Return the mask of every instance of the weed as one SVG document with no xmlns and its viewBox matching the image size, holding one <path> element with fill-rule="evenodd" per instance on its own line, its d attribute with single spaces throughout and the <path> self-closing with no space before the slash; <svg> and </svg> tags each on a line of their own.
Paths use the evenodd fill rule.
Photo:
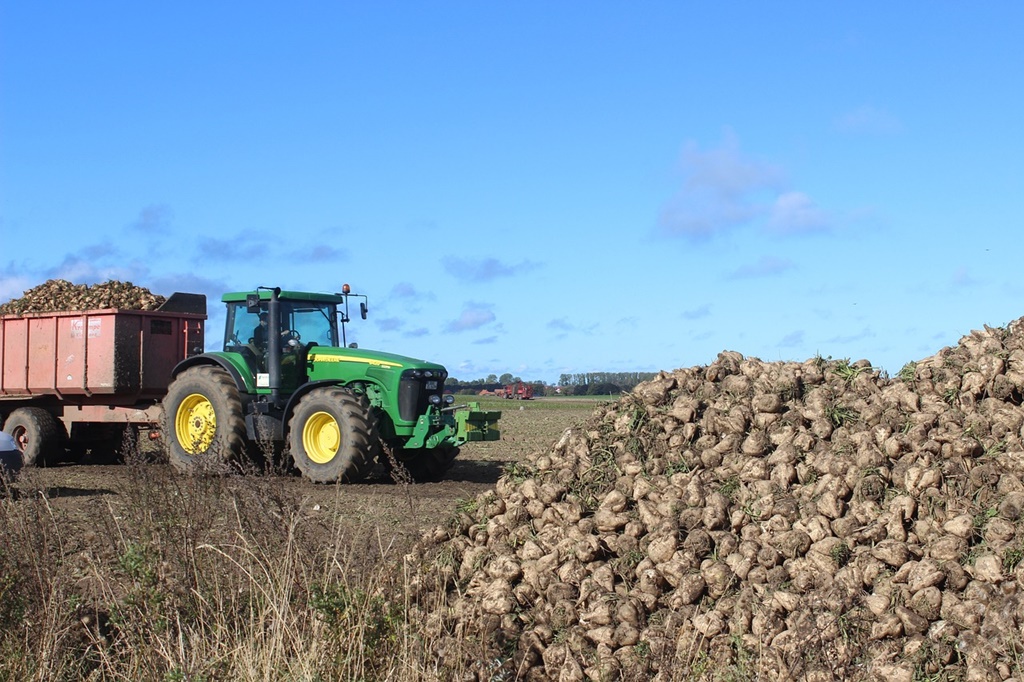
<svg viewBox="0 0 1024 682">
<path fill-rule="evenodd" d="M 340 639 L 349 638 L 354 631 L 362 634 L 361 645 L 371 657 L 379 654 L 381 648 L 396 642 L 402 620 L 400 607 L 379 595 L 371 595 L 360 589 L 351 589 L 340 582 L 327 585 L 312 585 L 309 596 L 309 605 L 321 620 L 326 623 L 333 636 Z"/>
<path fill-rule="evenodd" d="M 976 535 L 980 535 L 984 527 L 990 519 L 998 515 L 998 510 L 995 508 L 989 508 L 979 512 L 972 517 L 972 523 Z"/>
<path fill-rule="evenodd" d="M 641 459 L 646 450 L 645 445 L 641 437 L 649 420 L 649 416 L 645 407 L 641 404 L 633 407 L 629 428 L 629 434 L 626 441 L 626 449 L 631 453 Z"/>
<path fill-rule="evenodd" d="M 858 413 L 854 409 L 837 404 L 833 404 L 826 407 L 825 411 L 825 415 L 835 427 L 839 427 L 848 424 L 857 422 L 860 418 Z"/>
<path fill-rule="evenodd" d="M 759 522 L 762 517 L 764 512 L 760 509 L 755 507 L 751 504 L 745 504 L 741 509 L 742 512 L 748 516 L 751 520 L 755 522 Z"/>
<path fill-rule="evenodd" d="M 717 491 L 731 500 L 734 494 L 740 489 L 741 483 L 738 476 L 734 476 L 722 482 L 718 487 Z"/>
<path fill-rule="evenodd" d="M 1024 545 L 1019 544 L 1014 546 L 1006 548 L 1003 552 L 1003 569 L 1008 573 L 1013 571 L 1024 559 Z"/>
<path fill-rule="evenodd" d="M 851 612 L 848 611 L 840 614 L 837 618 L 837 625 L 842 639 L 846 642 L 854 641 L 860 634 L 861 627 Z"/>
<path fill-rule="evenodd" d="M 592 454 L 592 463 L 588 468 L 580 472 L 577 479 L 568 485 L 569 492 L 576 495 L 585 510 L 591 511 L 596 508 L 601 498 L 610 488 L 621 473 L 615 461 L 614 455 L 606 450 L 595 450 Z"/>
<path fill-rule="evenodd" d="M 1008 445 L 1006 439 L 1001 440 L 991 444 L 984 449 L 983 456 L 991 457 L 995 457 L 1006 452 Z"/>
<path fill-rule="evenodd" d="M 912 361 L 905 364 L 896 375 L 896 378 L 906 382 L 913 382 L 916 378 L 917 361 Z"/>
<path fill-rule="evenodd" d="M 841 568 L 847 564 L 852 557 L 852 551 L 847 544 L 842 542 L 834 545 L 829 552 L 831 559 L 835 562 L 836 566 Z"/>
<path fill-rule="evenodd" d="M 667 465 L 664 471 L 664 476 L 671 476 L 677 473 L 689 473 L 694 468 L 684 460 L 680 460 Z"/>
<path fill-rule="evenodd" d="M 775 388 L 780 398 L 783 402 L 788 402 L 798 397 L 799 395 L 799 389 L 796 383 L 792 382 L 782 382 Z"/>
<path fill-rule="evenodd" d="M 475 498 L 463 498 L 456 501 L 455 507 L 456 513 L 471 515 L 477 511 L 480 502 Z"/>
<path fill-rule="evenodd" d="M 849 358 L 836 361 L 832 371 L 841 378 L 848 384 L 852 382 L 856 377 L 870 369 L 867 367 L 856 367 L 850 364 Z"/>
<path fill-rule="evenodd" d="M 537 472 L 532 466 L 521 462 L 512 462 L 505 465 L 502 470 L 502 475 L 506 477 L 513 483 L 518 485 L 535 476 Z"/>
</svg>

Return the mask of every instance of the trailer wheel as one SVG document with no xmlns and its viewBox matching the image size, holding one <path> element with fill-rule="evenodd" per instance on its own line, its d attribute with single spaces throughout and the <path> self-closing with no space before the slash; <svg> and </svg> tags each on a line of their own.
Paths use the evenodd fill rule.
<svg viewBox="0 0 1024 682">
<path fill-rule="evenodd" d="M 424 448 L 410 449 L 395 448 L 395 464 L 382 457 L 385 467 L 390 471 L 394 469 L 396 465 L 403 467 L 415 482 L 435 482 L 441 480 L 451 467 L 459 452 L 459 448 L 439 446 L 431 449 Z"/>
<path fill-rule="evenodd" d="M 288 437 L 291 455 L 295 465 L 305 477 L 315 482 L 353 482 L 365 478 L 374 466 L 379 449 L 376 420 L 369 409 L 350 391 L 339 388 L 325 388 L 312 391 L 301 398 L 290 420 Z"/>
<path fill-rule="evenodd" d="M 43 466 L 57 462 L 64 453 L 67 443 L 67 436 L 63 425 L 47 410 L 37 407 L 25 407 L 14 410 L 6 419 L 3 430 L 13 437 L 22 454 L 23 466 Z"/>
<path fill-rule="evenodd" d="M 219 367 L 205 365 L 186 369 L 172 382 L 163 401 L 165 425 L 164 429 L 170 463 L 179 471 L 186 472 L 209 469 L 215 472 L 223 471 L 226 464 L 245 452 L 246 432 L 240 395 L 234 381 L 226 371 Z"/>
</svg>

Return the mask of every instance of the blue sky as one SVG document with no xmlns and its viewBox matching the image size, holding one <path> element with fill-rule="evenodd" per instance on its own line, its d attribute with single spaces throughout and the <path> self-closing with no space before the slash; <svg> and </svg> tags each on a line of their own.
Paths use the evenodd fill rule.
<svg viewBox="0 0 1024 682">
<path fill-rule="evenodd" d="M 210 296 L 210 339 L 221 335 L 220 292 L 267 286 L 337 292 L 345 282 L 370 298 L 371 317 L 349 329 L 360 345 L 442 362 L 461 380 L 508 372 L 530 379 L 557 380 L 561 373 L 671 369 L 706 364 L 726 348 L 766 360 L 802 360 L 817 355 L 866 359 L 892 373 L 985 325 L 1002 326 L 1024 314 L 1024 280 L 1019 276 L 1024 208 L 1024 6 L 1019 3 L 789 3 L 579 2 L 25 3 L 0 0 L 0 302 L 55 276 L 83 283 L 125 279 L 163 294 L 189 290 Z"/>
</svg>

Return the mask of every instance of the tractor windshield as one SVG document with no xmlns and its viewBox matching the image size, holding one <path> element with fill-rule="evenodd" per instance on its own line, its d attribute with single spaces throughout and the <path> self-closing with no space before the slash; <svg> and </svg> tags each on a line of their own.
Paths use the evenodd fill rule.
<svg viewBox="0 0 1024 682">
<path fill-rule="evenodd" d="M 336 306 L 332 303 L 282 300 L 280 304 L 281 315 L 280 328 L 282 332 L 291 330 L 297 332 L 299 341 L 304 344 L 314 343 L 322 346 L 337 346 Z M 238 346 L 251 346 L 254 351 L 258 353 L 265 350 L 269 326 L 265 301 L 259 313 L 249 311 L 244 302 L 228 302 L 225 347 Z"/>
<path fill-rule="evenodd" d="M 336 308 L 334 304 L 318 302 L 281 301 L 282 315 L 285 319 L 282 328 L 290 329 L 298 333 L 302 343 L 307 344 L 313 342 L 322 346 L 337 346 Z"/>
</svg>

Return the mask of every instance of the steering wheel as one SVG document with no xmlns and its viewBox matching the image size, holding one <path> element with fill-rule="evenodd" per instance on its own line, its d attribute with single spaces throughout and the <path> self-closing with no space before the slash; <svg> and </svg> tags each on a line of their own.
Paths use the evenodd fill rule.
<svg viewBox="0 0 1024 682">
<path fill-rule="evenodd" d="M 295 330 L 282 330 L 282 336 L 287 339 L 293 339 L 297 341 L 301 340 L 300 334 Z"/>
</svg>

